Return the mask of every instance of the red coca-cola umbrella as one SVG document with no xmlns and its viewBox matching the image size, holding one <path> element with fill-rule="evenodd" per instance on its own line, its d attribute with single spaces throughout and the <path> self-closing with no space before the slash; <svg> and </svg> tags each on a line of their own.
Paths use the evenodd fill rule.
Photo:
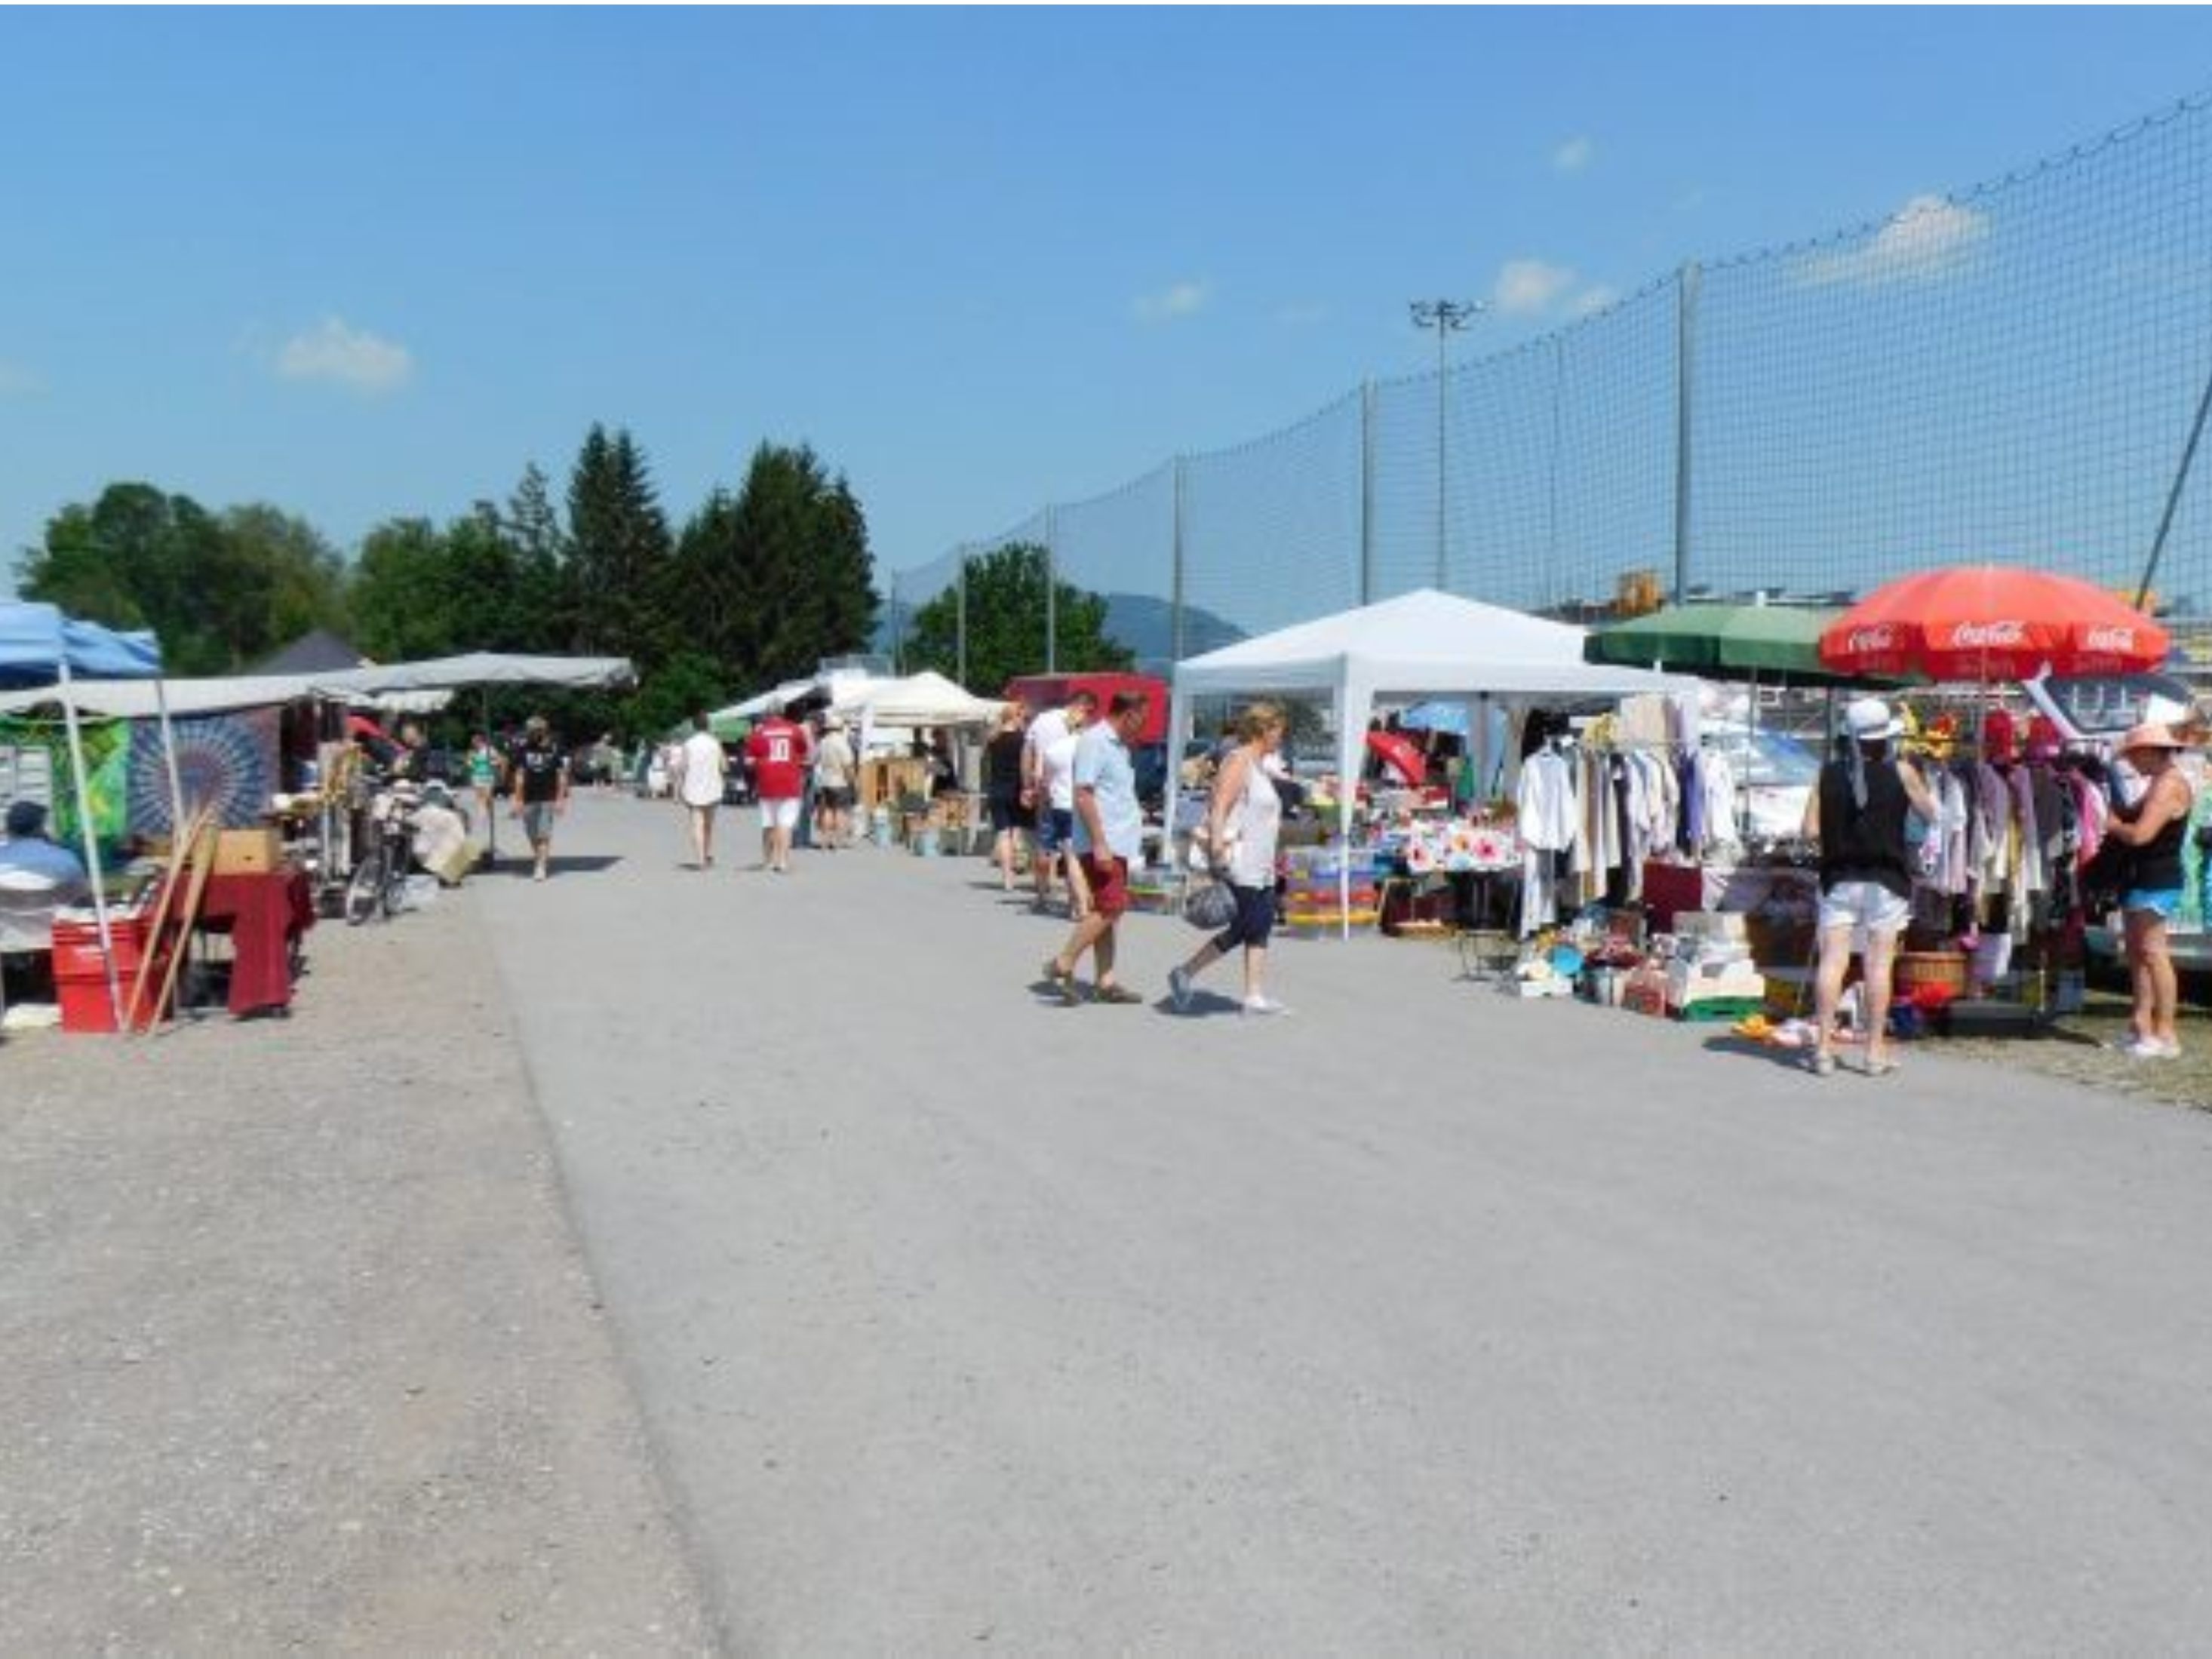
<svg viewBox="0 0 2212 1659">
<path fill-rule="evenodd" d="M 2062 675 L 2144 672 L 2165 662 L 2171 643 L 2165 629 L 2113 593 L 2075 578 L 2017 568 L 1983 565 L 1948 568 L 1900 579 L 1874 591 L 1822 632 L 1818 647 L 1822 664 L 1839 674 L 1987 682 L 2032 678 L 2046 671 Z"/>
</svg>

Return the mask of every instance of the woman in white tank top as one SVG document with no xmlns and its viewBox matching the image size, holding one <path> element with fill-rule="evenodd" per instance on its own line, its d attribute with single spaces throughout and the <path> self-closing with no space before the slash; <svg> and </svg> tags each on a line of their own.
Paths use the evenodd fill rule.
<svg viewBox="0 0 2212 1659">
<path fill-rule="evenodd" d="M 1237 724 L 1239 743 L 1224 760 L 1215 782 L 1205 830 L 1212 867 L 1228 884 L 1236 900 L 1237 912 L 1230 926 L 1169 975 L 1171 995 L 1179 1012 L 1192 1006 L 1196 975 L 1240 945 L 1243 947 L 1243 1012 L 1248 1015 L 1280 1014 L 1288 1011 L 1266 995 L 1263 986 L 1267 947 L 1275 916 L 1275 866 L 1281 813 L 1280 800 L 1265 763 L 1279 749 L 1286 725 L 1281 708 L 1264 702 L 1249 708 Z"/>
</svg>

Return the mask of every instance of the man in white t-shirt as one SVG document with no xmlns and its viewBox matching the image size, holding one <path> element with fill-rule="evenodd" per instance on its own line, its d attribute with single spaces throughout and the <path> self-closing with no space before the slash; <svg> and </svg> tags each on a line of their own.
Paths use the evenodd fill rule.
<svg viewBox="0 0 2212 1659">
<path fill-rule="evenodd" d="M 1091 691 L 1079 689 L 1062 708 L 1042 712 L 1030 725 L 1024 750 L 1022 804 L 1034 812 L 1032 865 L 1036 890 L 1034 908 L 1042 913 L 1050 904 L 1055 862 L 1065 867 L 1068 884 L 1070 920 L 1080 920 L 1087 908 L 1087 893 L 1071 844 L 1074 831 L 1073 757 L 1079 733 L 1096 714 L 1097 697 Z"/>
<path fill-rule="evenodd" d="M 853 845 L 852 814 L 856 792 L 856 758 L 842 720 L 833 714 L 825 717 L 823 734 L 816 750 L 814 780 L 816 789 L 816 833 L 819 846 L 826 850 Z"/>
<path fill-rule="evenodd" d="M 694 729 L 678 749 L 674 793 L 686 811 L 697 867 L 702 870 L 713 867 L 713 836 L 715 811 L 723 799 L 727 757 L 720 744 L 712 734 L 708 715 L 703 712 L 694 714 Z"/>
</svg>

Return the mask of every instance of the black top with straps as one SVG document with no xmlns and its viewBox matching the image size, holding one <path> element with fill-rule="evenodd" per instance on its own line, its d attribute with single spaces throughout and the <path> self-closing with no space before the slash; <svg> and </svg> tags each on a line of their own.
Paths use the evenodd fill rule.
<svg viewBox="0 0 2212 1659">
<path fill-rule="evenodd" d="M 1911 803 L 1895 762 L 1869 759 L 1864 765 L 1867 799 L 1863 808 L 1853 800 L 1847 762 L 1831 762 L 1823 767 L 1820 778 L 1820 884 L 1823 893 L 1847 882 L 1873 882 L 1901 897 L 1911 897 L 1911 882 L 1906 855 L 1905 822 Z"/>
<path fill-rule="evenodd" d="M 2187 808 L 2169 820 L 2151 840 L 2133 850 L 2131 888 L 2148 892 L 2180 890 L 2185 884 L 2182 846 L 2188 832 L 2190 813 Z M 2116 809 L 2114 815 L 2131 823 L 2137 819 L 2155 791 L 2156 784 L 2132 809 Z"/>
</svg>

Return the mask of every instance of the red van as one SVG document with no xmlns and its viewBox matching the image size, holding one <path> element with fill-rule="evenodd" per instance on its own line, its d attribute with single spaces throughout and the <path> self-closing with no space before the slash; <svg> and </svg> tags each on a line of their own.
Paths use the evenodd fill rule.
<svg viewBox="0 0 2212 1659">
<path fill-rule="evenodd" d="M 1149 708 L 1138 741 L 1141 746 L 1164 742 L 1169 714 L 1169 686 L 1157 677 L 1122 672 L 1100 672 L 1024 675 L 1010 681 L 1000 696 L 1008 700 L 1018 698 L 1031 714 L 1063 704 L 1077 690 L 1088 690 L 1097 697 L 1102 714 L 1116 694 L 1139 692 L 1149 697 Z"/>
</svg>

